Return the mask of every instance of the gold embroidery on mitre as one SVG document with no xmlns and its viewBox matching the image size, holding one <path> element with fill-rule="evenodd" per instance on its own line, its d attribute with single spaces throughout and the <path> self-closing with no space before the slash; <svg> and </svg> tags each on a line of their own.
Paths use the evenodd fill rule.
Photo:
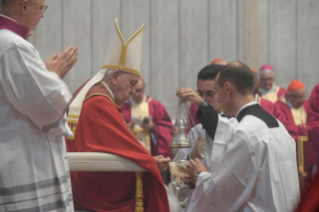
<svg viewBox="0 0 319 212">
<path fill-rule="evenodd" d="M 124 38 L 119 29 L 117 22 L 117 20 L 116 19 L 114 23 L 116 30 L 116 31 L 121 41 L 122 45 L 121 52 L 119 60 L 118 65 L 106 65 L 102 66 L 102 69 L 118 69 L 124 71 L 130 72 L 136 74 L 140 76 L 141 74 L 142 73 L 138 70 L 134 69 L 130 67 L 126 67 L 126 62 L 127 50 L 130 43 L 139 33 L 141 33 L 144 28 L 145 25 L 143 24 L 139 30 L 130 37 L 126 43 L 125 42 Z"/>
</svg>

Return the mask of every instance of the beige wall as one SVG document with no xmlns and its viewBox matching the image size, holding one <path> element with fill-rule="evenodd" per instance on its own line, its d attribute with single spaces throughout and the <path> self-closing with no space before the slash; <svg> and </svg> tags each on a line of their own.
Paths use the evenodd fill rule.
<svg viewBox="0 0 319 212">
<path fill-rule="evenodd" d="M 91 76 L 98 72 L 103 64 L 110 33 L 115 18 L 119 18 L 119 25 L 126 39 L 145 22 L 145 28 L 142 72 L 147 84 L 147 93 L 164 104 L 173 119 L 177 106 L 177 99 L 174 92 L 181 87 L 189 87 L 196 88 L 196 76 L 199 70 L 216 57 L 221 57 L 229 61 L 240 60 L 257 70 L 261 65 L 268 63 L 274 67 L 279 85 L 287 87 L 290 81 L 295 78 L 302 80 L 306 84 L 308 93 L 319 80 L 317 68 L 319 64 L 319 0 L 313 0 L 149 0 L 45 0 L 49 7 L 34 36 L 30 40 L 39 51 L 43 59 L 48 58 L 55 49 L 60 52 L 70 44 L 79 47 L 79 61 L 70 73 L 66 77 L 65 81 L 73 91 Z"/>
</svg>

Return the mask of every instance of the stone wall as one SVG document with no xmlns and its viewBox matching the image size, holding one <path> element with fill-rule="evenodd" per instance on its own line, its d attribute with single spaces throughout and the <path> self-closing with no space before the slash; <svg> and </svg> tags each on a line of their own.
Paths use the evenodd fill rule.
<svg viewBox="0 0 319 212">
<path fill-rule="evenodd" d="M 314 85 L 319 81 L 317 68 L 319 64 L 319 1 L 315 0 L 191 0 L 45 0 L 49 7 L 35 34 L 30 40 L 36 47 L 45 60 L 56 50 L 60 52 L 68 46 L 73 45 L 79 48 L 79 61 L 64 80 L 73 91 L 89 78 L 100 70 L 103 63 L 110 34 L 115 18 L 118 18 L 119 25 L 126 39 L 140 27 L 145 22 L 143 59 L 142 72 L 147 84 L 147 93 L 164 104 L 173 119 L 177 106 L 177 99 L 174 92 L 179 88 L 184 87 L 196 88 L 196 76 L 199 70 L 216 57 L 220 57 L 229 61 L 240 60 L 257 70 L 261 65 L 268 63 L 274 67 L 279 85 L 287 87 L 290 81 L 295 78 L 305 82 L 309 94 Z"/>
</svg>

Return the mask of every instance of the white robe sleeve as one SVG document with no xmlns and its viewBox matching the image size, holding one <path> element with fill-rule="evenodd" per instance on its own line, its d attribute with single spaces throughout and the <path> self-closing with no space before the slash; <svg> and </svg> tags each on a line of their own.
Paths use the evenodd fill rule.
<svg viewBox="0 0 319 212">
<path fill-rule="evenodd" d="M 230 142 L 228 142 L 225 152 L 218 160 L 212 172 L 204 172 L 200 173 L 197 179 L 195 191 L 196 207 L 196 211 L 236 211 L 235 206 L 242 205 L 250 195 L 253 186 L 258 173 L 254 163 L 251 157 L 250 151 L 243 137 L 235 133 Z"/>
<path fill-rule="evenodd" d="M 11 47 L 4 51 L 1 58 L 0 75 L 1 85 L 8 100 L 14 107 L 17 110 L 28 117 L 35 125 L 45 132 L 62 135 L 70 135 L 71 132 L 67 125 L 65 113 L 72 98 L 72 94 L 66 84 L 54 73 L 47 70 L 46 67 L 35 48 L 30 43 L 19 43 L 11 46 Z"/>
</svg>

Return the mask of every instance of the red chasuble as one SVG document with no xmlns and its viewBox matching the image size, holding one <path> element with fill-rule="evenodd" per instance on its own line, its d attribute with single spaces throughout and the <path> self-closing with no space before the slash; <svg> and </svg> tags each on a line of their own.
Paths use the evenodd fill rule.
<svg viewBox="0 0 319 212">
<path fill-rule="evenodd" d="M 152 140 L 151 145 L 151 149 L 152 155 L 156 155 L 160 154 L 164 156 L 165 157 L 171 157 L 170 143 L 172 139 L 173 135 L 173 125 L 171 120 L 165 108 L 159 101 L 152 99 L 150 99 L 147 95 L 146 98 L 146 102 L 148 102 L 149 108 L 148 106 L 149 111 L 148 115 L 152 117 L 152 120 L 154 124 L 154 133 L 156 140 L 157 144 L 156 148 L 154 144 L 154 140 Z M 124 118 L 126 122 L 127 123 L 131 123 L 131 103 L 127 103 L 121 106 L 121 107 Z"/>
<path fill-rule="evenodd" d="M 68 152 L 101 152 L 110 153 L 125 157 L 135 162 L 149 172 L 143 174 L 144 198 L 144 207 L 146 212 L 160 212 L 169 211 L 167 195 L 161 176 L 155 161 L 129 130 L 122 116 L 120 107 L 117 106 L 109 93 L 102 83 L 98 83 L 89 90 L 83 104 L 79 121 L 76 129 L 75 140 L 67 140 L 67 144 Z M 95 211 L 104 212 L 110 211 L 115 212 L 133 212 L 135 204 L 135 188 L 136 182 L 135 177 L 135 173 L 131 172 L 71 172 L 71 179 L 73 191 L 73 195 L 76 209 L 87 209 Z M 74 94 L 76 95 L 83 86 Z"/>
<path fill-rule="evenodd" d="M 296 141 L 299 136 L 306 136 L 307 134 L 307 130 L 305 126 L 306 122 L 306 120 L 300 122 L 300 124 L 296 124 L 296 120 L 297 122 L 300 118 L 293 115 L 293 110 L 292 108 L 288 106 L 287 102 L 286 97 L 284 94 L 275 104 L 275 105 L 279 111 L 283 114 L 284 118 L 280 120 L 284 125 L 289 133 L 294 139 Z M 303 108 L 299 108 L 304 110 L 303 115 L 307 116 L 307 112 L 309 108 L 309 103 L 308 101 L 304 101 Z"/>
<path fill-rule="evenodd" d="M 319 85 L 318 83 L 314 89 L 313 89 L 308 101 L 309 103 L 309 107 L 307 117 L 308 142 L 305 157 L 306 157 L 307 167 L 308 169 L 318 158 L 319 160 Z"/>
</svg>

